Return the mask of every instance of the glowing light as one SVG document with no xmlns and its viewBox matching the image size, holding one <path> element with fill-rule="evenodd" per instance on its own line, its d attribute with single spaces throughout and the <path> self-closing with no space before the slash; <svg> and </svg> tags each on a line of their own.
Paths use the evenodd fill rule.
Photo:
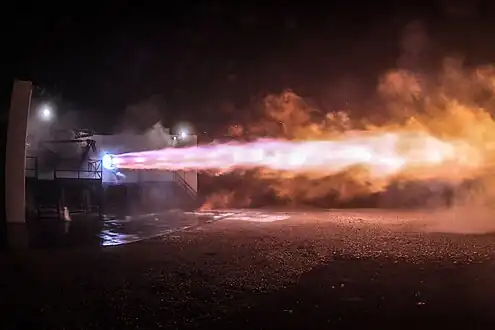
<svg viewBox="0 0 495 330">
<path fill-rule="evenodd" d="M 48 106 L 46 105 L 42 107 L 40 112 L 40 116 L 43 121 L 49 121 L 53 119 L 53 112 L 51 108 Z"/>
<path fill-rule="evenodd" d="M 183 148 L 173 148 L 115 155 L 113 164 L 119 168 L 136 169 L 188 170 L 209 170 L 227 172 L 239 169 L 262 168 L 278 171 L 286 171 L 324 175 L 331 175 L 355 166 L 364 166 L 372 177 L 385 177 L 395 175 L 407 170 L 426 169 L 430 175 L 441 175 L 457 161 L 457 165 L 467 167 L 477 165 L 476 160 L 460 164 L 456 155 L 463 152 L 456 149 L 455 145 L 422 133 L 382 133 L 370 134 L 366 132 L 353 132 L 356 134 L 337 140 L 311 141 L 291 141 L 266 139 L 248 143 L 233 143 Z"/>
<path fill-rule="evenodd" d="M 111 170 L 115 167 L 114 164 L 112 155 L 108 154 L 105 154 L 102 158 L 102 166 L 106 169 Z"/>
<path fill-rule="evenodd" d="M 185 139 L 187 136 L 188 135 L 187 132 L 183 131 L 181 132 L 180 133 L 180 137 L 183 139 Z"/>
</svg>

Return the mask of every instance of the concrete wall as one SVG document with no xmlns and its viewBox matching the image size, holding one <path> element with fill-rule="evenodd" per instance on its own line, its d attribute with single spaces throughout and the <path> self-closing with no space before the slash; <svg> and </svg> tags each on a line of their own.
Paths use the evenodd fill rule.
<svg viewBox="0 0 495 330">
<path fill-rule="evenodd" d="M 25 170 L 26 148 L 27 125 L 29 114 L 32 90 L 32 83 L 23 81 L 15 81 L 12 93 L 11 104 L 9 112 L 6 152 L 5 174 L 6 178 L 5 188 L 6 194 L 5 205 L 6 203 L 6 217 L 8 223 L 25 223 Z"/>
</svg>

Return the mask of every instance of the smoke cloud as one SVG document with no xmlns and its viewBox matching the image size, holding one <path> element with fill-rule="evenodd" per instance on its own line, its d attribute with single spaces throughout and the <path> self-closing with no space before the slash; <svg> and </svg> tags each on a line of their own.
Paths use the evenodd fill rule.
<svg viewBox="0 0 495 330">
<path fill-rule="evenodd" d="M 147 149 L 159 149 L 172 144 L 170 133 L 170 127 L 164 127 L 162 123 L 162 111 L 165 106 L 164 100 L 158 96 L 152 96 L 149 99 L 127 106 L 120 121 L 114 130 L 114 133 L 124 133 L 144 135 L 147 139 L 145 144 Z"/>
<path fill-rule="evenodd" d="M 378 206 L 393 207 L 435 207 L 476 205 L 480 211 L 495 201 L 495 196 L 493 168 L 495 159 L 495 122 L 492 115 L 495 110 L 495 67 L 489 65 L 475 68 L 464 66 L 462 57 L 448 57 L 443 60 L 440 67 L 425 74 L 420 59 L 429 42 L 422 24 L 414 24 L 407 28 L 403 42 L 404 55 L 399 61 L 399 68 L 386 72 L 380 77 L 375 96 L 380 101 L 371 108 L 362 109 L 363 103 L 352 108 L 336 111 L 326 112 L 316 106 L 312 100 L 302 97 L 290 89 L 275 95 L 269 95 L 253 106 L 253 111 L 261 111 L 264 115 L 261 119 L 237 126 L 232 130 L 248 138 L 269 136 L 295 140 L 334 139 L 354 130 L 381 131 L 413 130 L 422 131 L 443 140 L 461 140 L 476 148 L 483 155 L 484 163 L 475 173 L 452 173 L 444 180 L 425 180 L 406 173 L 384 182 L 369 179 L 364 168 L 349 168 L 337 174 L 325 177 L 275 172 L 262 169 L 233 174 L 229 174 L 231 180 L 240 175 L 251 182 L 249 187 L 243 186 L 243 190 L 251 188 L 251 195 L 231 193 L 222 195 L 218 193 L 206 205 L 210 207 L 234 207 L 259 204 L 258 200 L 269 200 L 270 196 L 286 204 L 298 206 L 308 204 L 329 207 L 345 206 L 360 207 Z M 353 113 L 369 115 L 352 116 Z M 466 158 L 470 155 L 458 155 Z"/>
<path fill-rule="evenodd" d="M 164 101 L 158 96 L 151 96 L 149 99 L 127 106 L 122 117 L 115 130 L 122 133 L 136 133 L 140 134 L 145 132 L 161 121 L 161 109 L 164 105 Z"/>
<path fill-rule="evenodd" d="M 79 159 L 82 153 L 83 143 L 51 143 L 50 141 L 70 140 L 75 138 L 75 131 L 82 128 L 83 122 L 78 112 L 74 111 L 65 111 L 56 107 L 56 102 L 49 103 L 49 108 L 51 113 L 50 117 L 44 118 L 41 113 L 47 104 L 44 100 L 34 98 L 31 103 L 31 108 L 30 115 L 28 119 L 27 138 L 27 152 L 28 156 L 34 156 L 38 158 L 38 163 L 42 171 L 45 167 L 48 169 L 53 168 L 54 163 L 58 162 L 62 159 Z M 59 101 L 58 103 L 63 104 Z"/>
</svg>

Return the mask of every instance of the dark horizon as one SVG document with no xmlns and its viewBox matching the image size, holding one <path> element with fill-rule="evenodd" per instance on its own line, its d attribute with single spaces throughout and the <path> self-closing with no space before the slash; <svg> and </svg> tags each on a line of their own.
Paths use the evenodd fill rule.
<svg viewBox="0 0 495 330">
<path fill-rule="evenodd" d="M 365 98 L 376 89 L 377 78 L 387 70 L 400 67 L 412 70 L 429 71 L 439 67 L 442 58 L 453 54 L 463 56 L 467 66 L 495 62 L 495 47 L 491 42 L 495 27 L 490 21 L 495 5 L 486 0 L 449 2 L 437 0 L 432 2 L 408 1 L 397 4 L 386 1 L 371 4 L 336 1 L 331 4 L 291 5 L 260 7 L 255 4 L 224 5 L 217 2 L 166 7 L 158 12 L 159 8 L 134 9 L 126 6 L 103 6 L 86 16 L 73 12 L 51 11 L 47 8 L 34 9 L 10 18 L 15 32 L 10 43 L 15 46 L 18 40 L 30 40 L 25 45 L 18 46 L 12 54 L 14 65 L 9 65 L 2 100 L 7 104 L 13 78 L 30 80 L 39 87 L 44 97 L 56 97 L 64 101 L 65 110 L 79 112 L 105 130 L 115 126 L 130 105 L 151 104 L 158 109 L 165 126 L 171 126 L 181 121 L 191 122 L 201 131 L 214 131 L 245 116 L 245 107 L 255 98 L 290 88 L 300 95 L 312 98 L 337 109 L 345 101 L 337 95 L 342 88 L 350 90 L 348 98 Z M 410 52 L 405 62 L 402 58 L 405 52 Z"/>
</svg>

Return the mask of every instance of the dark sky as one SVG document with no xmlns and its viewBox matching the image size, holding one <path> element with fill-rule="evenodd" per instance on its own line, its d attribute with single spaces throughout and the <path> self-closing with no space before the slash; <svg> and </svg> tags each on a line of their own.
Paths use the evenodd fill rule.
<svg viewBox="0 0 495 330">
<path fill-rule="evenodd" d="M 105 117 L 104 125 L 112 125 L 128 105 L 147 101 L 153 96 L 161 97 L 160 105 L 166 125 L 182 120 L 191 121 L 201 129 L 223 124 L 243 114 L 219 110 L 229 103 L 240 109 L 253 97 L 290 87 L 303 95 L 318 98 L 330 98 L 332 86 L 355 79 L 372 88 L 379 73 L 396 66 L 403 52 L 404 28 L 413 22 L 420 22 L 420 39 L 426 36 L 429 46 L 421 47 L 417 65 L 427 68 L 434 65 L 441 56 L 453 52 L 465 55 L 469 62 L 495 62 L 495 26 L 492 22 L 495 12 L 491 1 L 365 1 L 343 0 L 311 2 L 238 2 L 230 1 L 186 2 L 156 2 L 155 7 L 101 2 L 99 6 L 69 5 L 65 8 L 40 2 L 33 7 L 15 8 L 3 21 L 3 40 L 11 47 L 4 60 L 2 95 L 7 100 L 13 78 L 30 79 L 51 95 L 61 95 L 71 107 L 89 116 Z M 413 25 L 412 48 L 416 47 L 414 33 Z"/>
</svg>

